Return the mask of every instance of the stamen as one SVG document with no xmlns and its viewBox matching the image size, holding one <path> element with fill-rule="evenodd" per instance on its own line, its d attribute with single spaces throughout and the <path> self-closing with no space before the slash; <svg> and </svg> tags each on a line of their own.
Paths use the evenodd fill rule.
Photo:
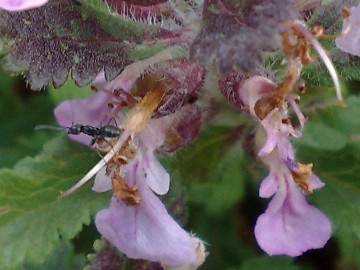
<svg viewBox="0 0 360 270">
<path fill-rule="evenodd" d="M 335 88 L 336 90 L 336 94 L 338 102 L 342 104 L 344 102 L 342 96 L 341 89 L 337 73 L 336 72 L 335 68 L 331 60 L 319 42 L 306 28 L 301 22 L 297 21 L 293 22 L 293 27 L 301 33 L 312 45 L 322 59 L 330 74 L 334 83 Z"/>
<path fill-rule="evenodd" d="M 298 105 L 300 97 L 294 94 L 290 94 L 288 98 L 289 101 L 297 117 L 300 124 L 301 128 L 303 128 L 306 121 L 306 119 L 302 112 L 301 111 Z"/>
</svg>

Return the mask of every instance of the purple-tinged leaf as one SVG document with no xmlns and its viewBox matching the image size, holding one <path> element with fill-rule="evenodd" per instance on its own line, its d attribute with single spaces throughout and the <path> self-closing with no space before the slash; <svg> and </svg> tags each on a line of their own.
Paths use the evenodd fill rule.
<svg viewBox="0 0 360 270">
<path fill-rule="evenodd" d="M 225 72 L 233 69 L 245 72 L 252 70 L 262 62 L 262 52 L 275 50 L 280 48 L 281 44 L 281 38 L 280 33 L 284 28 L 283 22 L 296 18 L 298 13 L 292 1 L 287 0 L 255 1 L 240 1 L 231 0 L 223 1 L 205 0 L 203 19 L 205 25 L 191 47 L 191 57 L 200 61 L 205 65 L 209 64 L 213 61 L 218 62 L 221 71 Z"/>
<path fill-rule="evenodd" d="M 3 68 L 7 71 L 13 73 L 24 73 L 28 81 L 33 89 L 39 89 L 52 82 L 56 88 L 63 84 L 70 73 L 75 82 L 80 86 L 88 85 L 101 71 L 105 70 L 105 76 L 107 80 L 113 80 L 131 61 L 128 56 L 132 47 L 155 33 L 152 28 L 145 32 L 144 27 L 115 16 L 110 16 L 110 12 L 106 14 L 100 6 L 92 6 L 86 3 L 77 6 L 73 1 L 61 0 L 53 0 L 43 7 L 29 11 L 16 13 L 0 12 L 0 19 L 2 23 L 0 27 L 0 35 L 7 40 L 12 39 L 16 42 L 9 54 L 4 57 Z"/>
<path fill-rule="evenodd" d="M 110 6 L 115 9 L 119 8 L 123 5 L 128 5 L 147 6 L 153 6 L 167 2 L 167 0 L 102 0 L 105 2 Z"/>
</svg>

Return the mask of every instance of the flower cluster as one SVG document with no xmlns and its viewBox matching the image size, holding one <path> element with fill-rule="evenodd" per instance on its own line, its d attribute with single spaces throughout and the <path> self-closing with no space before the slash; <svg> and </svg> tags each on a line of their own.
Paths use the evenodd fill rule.
<svg viewBox="0 0 360 270">
<path fill-rule="evenodd" d="M 323 247 L 331 236 L 331 224 L 328 218 L 318 209 L 308 204 L 305 196 L 325 185 L 312 171 L 313 165 L 300 163 L 296 158 L 290 138 L 300 138 L 306 120 L 299 107 L 300 97 L 293 92 L 301 83 L 299 79 L 302 67 L 312 61 L 309 51 L 311 45 L 318 51 L 334 82 L 338 101 L 342 101 L 338 77 L 331 60 L 316 38 L 297 17 L 300 11 L 311 9 L 320 1 L 303 1 L 294 9 L 293 1 L 283 1 L 285 13 L 274 16 L 248 1 L 241 7 L 234 5 L 234 11 L 220 2 L 206 10 L 212 1 L 156 1 L 157 5 L 172 12 L 178 27 L 173 33 L 164 30 L 163 35 L 167 48 L 151 57 L 131 63 L 111 82 L 106 82 L 104 70 L 91 83 L 95 92 L 91 98 L 65 101 L 55 109 L 55 117 L 61 127 L 82 126 L 69 136 L 79 143 L 93 146 L 96 151 L 104 153 L 100 161 L 74 186 L 60 195 L 67 196 L 95 176 L 93 191 L 98 192 L 112 191 L 111 205 L 96 214 L 95 223 L 98 230 L 113 246 L 130 258 L 157 262 L 167 269 L 197 269 L 204 261 L 207 254 L 202 241 L 182 228 L 172 217 L 159 197 L 169 192 L 171 176 L 156 157 L 160 153 L 171 153 L 195 139 L 205 118 L 198 104 L 202 102 L 209 106 L 209 100 L 196 102 L 201 96 L 197 94 L 203 86 L 206 71 L 197 61 L 183 57 L 176 57 L 173 49 L 178 45 L 188 50 L 189 55 L 207 65 L 213 60 L 218 62 L 219 88 L 228 101 L 251 116 L 257 126 L 256 138 L 257 156 L 268 168 L 270 172 L 260 185 L 259 196 L 263 198 L 272 198 L 265 212 L 258 217 L 255 227 L 255 237 L 260 247 L 270 255 L 298 256 L 308 250 Z M 345 19 L 343 35 L 336 40 L 338 47 L 349 53 L 360 55 L 357 41 L 359 37 L 358 16 L 359 6 L 351 9 L 351 14 Z M 274 78 L 255 68 L 262 60 L 262 52 L 281 49 L 287 74 L 281 83 L 276 83 Z M 0 8 L 9 11 L 22 11 L 44 5 L 47 1 L 0 1 Z M 259 1 L 275 13 L 282 4 L 277 1 Z M 234 47 L 239 45 L 246 52 L 253 50 L 249 55 L 240 53 L 231 60 L 230 54 L 234 54 Z M 203 14 L 206 19 L 218 17 L 222 20 L 214 20 L 201 30 L 201 21 Z M 133 18 L 142 19 L 140 10 L 150 10 L 150 7 L 135 7 Z M 298 129 L 290 119 L 289 108 L 297 117 Z M 232 41 L 222 48 L 217 44 L 224 43 L 224 39 Z M 124 11 L 131 13 L 132 3 Z M 268 24 L 258 22 L 270 19 Z M 264 43 L 265 38 L 269 39 L 269 44 Z M 119 132 L 112 136 L 111 130 Z M 115 5 L 113 0 L 108 5 Z"/>
<path fill-rule="evenodd" d="M 300 98 L 291 94 L 281 106 L 273 108 L 264 118 L 258 112 L 262 110 L 257 106 L 259 101 L 277 91 L 277 86 L 267 79 L 260 76 L 254 76 L 245 81 L 239 91 L 244 103 L 248 108 L 250 112 L 260 123 L 257 139 L 261 147 L 258 154 L 260 158 L 270 169 L 270 173 L 261 183 L 259 194 L 261 198 L 268 198 L 274 196 L 264 214 L 260 215 L 255 226 L 255 236 L 261 248 L 271 255 L 284 254 L 290 256 L 297 256 L 309 249 L 319 248 L 323 247 L 330 237 L 331 229 L 331 224 L 325 215 L 315 207 L 309 205 L 306 201 L 304 194 L 308 194 L 324 185 L 312 171 L 312 164 L 302 164 L 296 161 L 293 148 L 288 136 L 298 137 L 301 135 L 299 131 L 294 129 L 289 119 L 287 111 L 287 103 L 291 104 L 293 108 L 298 114 L 298 119 L 302 127 L 304 119 L 295 102 Z M 262 137 L 265 129 L 265 143 Z"/>
<path fill-rule="evenodd" d="M 288 24 L 290 30 L 283 32 L 283 46 L 282 50 L 285 57 L 287 69 L 287 75 L 281 83 L 277 84 L 269 77 L 263 76 L 261 71 L 246 75 L 234 73 L 219 81 L 221 91 L 228 100 L 240 109 L 249 113 L 259 125 L 257 131 L 256 142 L 259 147 L 258 156 L 262 162 L 266 164 L 270 171 L 269 175 L 263 180 L 260 187 L 259 196 L 263 198 L 273 197 L 265 213 L 259 216 L 255 226 L 255 236 L 260 247 L 270 255 L 279 255 L 298 256 L 310 249 L 322 248 L 331 236 L 331 224 L 327 217 L 320 211 L 307 203 L 304 194 L 311 194 L 313 190 L 321 188 L 325 185 L 312 171 L 313 164 L 303 164 L 297 161 L 289 137 L 301 138 L 301 130 L 295 129 L 288 114 L 289 105 L 296 114 L 300 128 L 303 129 L 306 120 L 299 107 L 300 97 L 292 92 L 294 88 L 302 85 L 299 78 L 302 66 L 310 62 L 309 45 L 312 44 L 322 58 L 330 73 L 333 78 L 337 93 L 338 101 L 342 101 L 339 82 L 334 68 L 328 56 L 314 36 L 308 31 L 302 23 L 296 21 Z"/>
<path fill-rule="evenodd" d="M 259 124 L 257 132 L 256 141 L 260 149 L 258 153 L 259 158 L 265 163 L 270 170 L 269 174 L 262 182 L 260 187 L 259 196 L 263 198 L 274 196 L 264 214 L 260 215 L 255 226 L 255 236 L 260 247 L 270 255 L 284 254 L 290 256 L 299 256 L 306 250 L 323 247 L 330 237 L 331 231 L 331 224 L 325 215 L 320 211 L 307 203 L 304 194 L 308 194 L 324 185 L 312 171 L 312 164 L 302 164 L 296 161 L 293 148 L 289 137 L 301 137 L 301 131 L 295 129 L 290 121 L 287 108 L 289 104 L 296 113 L 300 126 L 304 125 L 305 119 L 298 106 L 299 96 L 289 93 L 285 98 L 280 98 L 284 83 L 278 85 L 268 78 L 258 75 L 247 77 L 232 76 L 228 78 L 221 85 L 228 85 L 224 92 L 229 95 L 230 90 L 234 98 L 232 102 L 242 109 L 250 113 Z M 293 69 L 288 76 L 295 75 L 290 81 L 294 81 L 298 78 Z"/>
<path fill-rule="evenodd" d="M 60 125 L 69 127 L 73 122 L 72 115 L 76 116 L 75 123 L 85 123 L 96 126 L 113 121 L 122 130 L 122 134 L 118 141 L 112 142 L 98 137 L 94 146 L 99 151 L 108 152 L 96 167 L 97 172 L 93 189 L 96 193 L 112 190 L 113 196 L 109 207 L 98 212 L 95 219 L 95 223 L 100 233 L 111 243 L 130 258 L 158 262 L 165 266 L 174 267 L 185 265 L 192 265 L 193 269 L 202 263 L 206 255 L 201 241 L 182 229 L 169 214 L 161 201 L 155 194 L 163 195 L 168 192 L 170 184 L 170 176 L 155 156 L 157 151 L 171 152 L 194 138 L 198 133 L 200 122 L 200 115 L 195 105 L 190 104 L 181 106 L 187 97 L 194 95 L 201 84 L 202 78 L 202 70 L 187 60 L 180 59 L 171 62 L 172 67 L 182 68 L 182 74 L 187 74 L 182 81 L 168 72 L 167 64 L 154 65 L 151 69 L 146 71 L 146 75 L 138 79 L 137 84 L 143 86 L 140 90 L 144 90 L 144 81 L 151 88 L 139 103 L 133 95 L 138 87 L 134 86 L 131 93 L 118 88 L 113 91 L 108 90 L 114 83 L 103 85 L 91 98 L 80 100 L 66 100 L 55 109 L 55 115 Z M 89 144 L 90 137 L 84 134 L 72 137 L 82 143 Z M 188 83 L 186 91 L 182 90 L 184 82 L 190 78 L 198 78 L 191 81 L 193 88 Z M 181 133 L 178 127 L 185 127 L 189 132 Z M 157 75 L 163 73 L 162 80 L 153 74 L 155 69 Z M 77 186 L 62 194 L 64 196 L 72 192 Z M 124 108 L 131 108 L 127 114 L 122 113 Z M 123 80 L 118 80 L 115 87 L 120 86 Z M 173 114 L 174 107 L 182 106 Z M 159 116 L 152 120 L 150 116 Z M 173 87 L 168 89 L 168 83 Z M 178 97 L 174 102 L 174 95 Z"/>
</svg>

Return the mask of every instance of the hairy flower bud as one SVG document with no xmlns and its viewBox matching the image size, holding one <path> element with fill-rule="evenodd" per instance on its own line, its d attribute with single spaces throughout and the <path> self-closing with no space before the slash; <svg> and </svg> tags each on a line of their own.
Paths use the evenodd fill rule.
<svg viewBox="0 0 360 270">
<path fill-rule="evenodd" d="M 172 152 L 186 145 L 195 139 L 198 135 L 200 130 L 201 124 L 201 114 L 199 108 L 194 104 L 187 104 L 175 113 L 172 125 L 168 130 L 164 143 L 159 150 L 165 152 Z"/>
<path fill-rule="evenodd" d="M 132 94 L 136 96 L 142 96 L 151 89 L 152 89 L 154 84 L 160 82 L 165 91 L 165 93 L 160 104 L 154 113 L 153 118 L 165 116 L 174 112 L 188 102 L 190 102 L 197 98 L 197 93 L 200 89 L 203 83 L 205 74 L 205 70 L 197 63 L 184 58 L 175 59 L 158 63 L 149 68 L 145 71 L 145 75 L 138 79 L 135 86 L 132 90 Z"/>
</svg>

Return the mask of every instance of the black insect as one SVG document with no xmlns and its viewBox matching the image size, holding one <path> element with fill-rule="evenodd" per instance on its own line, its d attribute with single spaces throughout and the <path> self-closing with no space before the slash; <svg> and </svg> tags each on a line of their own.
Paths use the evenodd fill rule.
<svg viewBox="0 0 360 270">
<path fill-rule="evenodd" d="M 81 133 L 85 134 L 89 136 L 93 137 L 91 144 L 92 145 L 99 139 L 111 138 L 115 138 L 120 136 L 122 131 L 119 127 L 111 125 L 106 125 L 99 128 L 88 125 L 76 124 L 75 124 L 68 128 L 68 134 L 77 135 Z"/>
<path fill-rule="evenodd" d="M 84 134 L 92 137 L 92 140 L 90 145 L 94 145 L 97 140 L 102 140 L 106 141 L 106 138 L 115 138 L 120 136 L 123 130 L 116 126 L 108 124 L 101 127 L 100 128 L 89 125 L 75 124 L 73 124 L 73 125 L 67 128 L 67 133 L 71 135 L 78 135 L 82 133 Z M 35 127 L 35 130 L 44 129 L 50 129 L 61 130 L 65 128 L 54 127 L 46 125 L 39 125 Z"/>
</svg>

